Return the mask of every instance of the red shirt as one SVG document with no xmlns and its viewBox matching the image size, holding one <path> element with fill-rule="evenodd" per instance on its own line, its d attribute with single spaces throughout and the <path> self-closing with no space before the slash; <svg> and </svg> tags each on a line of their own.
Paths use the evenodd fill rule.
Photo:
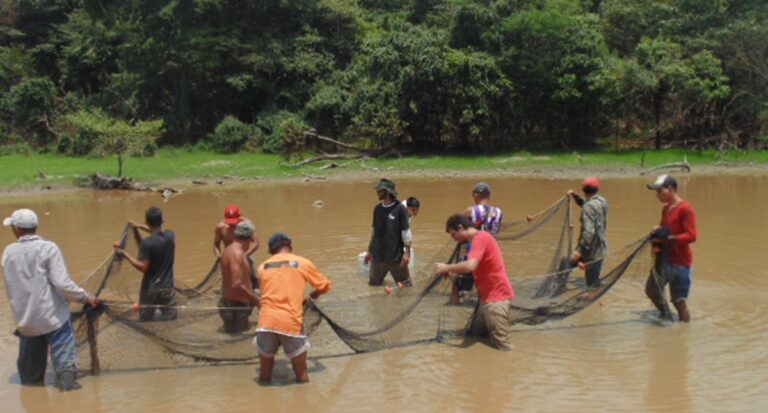
<svg viewBox="0 0 768 413">
<path fill-rule="evenodd" d="M 675 239 L 667 241 L 668 252 L 667 259 L 668 264 L 679 265 L 690 267 L 692 264 L 692 250 L 689 244 L 695 242 L 697 238 L 696 221 L 695 213 L 692 207 L 687 201 L 684 200 L 672 208 L 670 205 L 663 207 L 661 225 L 669 227 Z"/>
<path fill-rule="evenodd" d="M 479 262 L 477 267 L 473 273 L 477 286 L 478 294 L 483 303 L 501 301 L 514 298 L 515 294 L 508 278 L 500 248 L 492 235 L 484 231 L 478 231 L 471 241 L 471 249 L 468 255 L 468 259 L 475 259 Z"/>
</svg>

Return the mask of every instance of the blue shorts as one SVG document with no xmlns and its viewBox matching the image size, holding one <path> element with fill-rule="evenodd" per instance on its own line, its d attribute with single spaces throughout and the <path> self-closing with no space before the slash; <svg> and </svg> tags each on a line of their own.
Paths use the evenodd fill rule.
<svg viewBox="0 0 768 413">
<path fill-rule="evenodd" d="M 672 302 L 679 302 L 684 301 L 688 298 L 692 281 L 692 268 L 686 266 L 665 264 L 663 268 L 663 285 L 659 286 L 663 289 L 669 283 L 671 299 Z M 648 279 L 648 283 L 654 282 L 652 274 Z"/>
</svg>

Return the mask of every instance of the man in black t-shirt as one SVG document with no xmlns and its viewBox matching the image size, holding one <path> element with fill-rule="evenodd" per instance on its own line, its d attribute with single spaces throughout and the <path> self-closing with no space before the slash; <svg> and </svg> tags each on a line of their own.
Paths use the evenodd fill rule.
<svg viewBox="0 0 768 413">
<path fill-rule="evenodd" d="M 408 286 L 412 284 L 408 267 L 411 249 L 411 233 L 409 223 L 409 215 L 407 209 L 402 203 L 397 201 L 397 195 L 394 182 L 387 179 L 382 179 L 375 188 L 380 202 L 373 210 L 373 232 L 365 258 L 366 263 L 370 262 L 369 277 L 369 286 L 381 286 L 386 275 L 389 271 L 399 286 Z"/>
<path fill-rule="evenodd" d="M 171 320 L 177 318 L 174 283 L 175 235 L 172 230 L 162 230 L 163 219 L 162 212 L 158 207 L 151 207 L 145 213 L 146 224 L 139 224 L 129 220 L 128 224 L 135 230 L 141 229 L 151 234 L 141 241 L 137 259 L 115 245 L 116 253 L 128 260 L 135 268 L 143 273 L 139 299 L 140 308 L 139 313 L 140 321 L 165 320 Z M 160 316 L 156 318 L 156 310 L 160 310 Z"/>
</svg>

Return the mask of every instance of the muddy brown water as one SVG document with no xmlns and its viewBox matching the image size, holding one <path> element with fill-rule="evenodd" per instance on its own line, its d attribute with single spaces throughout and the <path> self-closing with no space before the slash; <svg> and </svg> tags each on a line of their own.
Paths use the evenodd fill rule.
<svg viewBox="0 0 768 413">
<path fill-rule="evenodd" d="M 568 319 L 513 332 L 515 350 L 509 353 L 498 352 L 479 342 L 464 346 L 436 343 L 370 353 L 311 360 L 311 384 L 293 385 L 289 365 L 282 353 L 278 358 L 274 387 L 256 385 L 257 365 L 243 365 L 110 373 L 82 379 L 83 390 L 63 394 L 50 387 L 20 387 L 15 367 L 17 342 L 4 288 L 0 296 L 0 411 L 231 411 L 499 411 L 656 411 L 673 412 L 728 411 L 768 411 L 768 213 L 768 176 L 683 176 L 681 193 L 698 211 L 699 240 L 694 246 L 694 282 L 689 303 L 693 319 L 690 325 L 662 325 L 653 321 L 651 307 L 643 295 L 643 279 L 623 279 L 599 303 Z M 365 279 L 357 275 L 356 255 L 367 246 L 375 197 L 372 180 L 352 182 L 269 183 L 251 187 L 195 189 L 164 202 L 156 193 L 80 192 L 59 195 L 0 199 L 2 216 L 21 206 L 35 209 L 41 217 L 40 233 L 60 244 L 73 278 L 80 281 L 103 261 L 127 219 L 141 220 L 144 209 L 155 204 L 165 211 L 167 227 L 177 232 L 177 277 L 191 283 L 207 271 L 212 261 L 211 245 L 213 228 L 228 203 L 237 203 L 256 224 L 264 245 L 270 233 L 280 230 L 292 235 L 296 252 L 313 260 L 335 283 L 334 295 L 366 291 Z M 443 228 L 446 216 L 471 204 L 470 192 L 477 179 L 410 179 L 397 180 L 400 196 L 418 195 L 424 207 L 414 222 L 416 260 L 425 260 L 448 240 Z M 658 222 L 661 206 L 652 192 L 643 187 L 648 178 L 605 179 L 602 193 L 610 202 L 609 241 L 613 251 L 635 239 Z M 493 188 L 493 203 L 503 207 L 507 219 L 518 219 L 550 204 L 580 181 L 489 177 L 485 179 Z M 1 228 L 0 244 L 4 246 L 13 241 L 10 230 Z M 266 258 L 263 246 L 256 254 L 257 261 Z"/>
</svg>

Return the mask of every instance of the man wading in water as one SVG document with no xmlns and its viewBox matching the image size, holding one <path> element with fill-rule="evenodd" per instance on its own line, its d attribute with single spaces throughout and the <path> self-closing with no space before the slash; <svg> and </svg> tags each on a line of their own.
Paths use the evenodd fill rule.
<svg viewBox="0 0 768 413">
<path fill-rule="evenodd" d="M 309 341 L 303 330 L 304 291 L 308 283 L 315 289 L 310 295 L 310 299 L 316 299 L 331 289 L 331 283 L 310 260 L 292 253 L 292 240 L 284 233 L 276 233 L 268 240 L 269 252 L 273 255 L 260 265 L 258 274 L 261 282 L 261 295 L 258 326 L 254 343 L 259 353 L 261 370 L 258 382 L 267 384 L 271 382 L 275 355 L 281 345 L 290 360 L 298 383 L 309 382 L 307 367 L 307 352 L 310 346 Z"/>
<path fill-rule="evenodd" d="M 67 271 L 61 251 L 56 244 L 37 235 L 38 217 L 31 209 L 19 209 L 3 221 L 3 226 L 10 226 L 17 241 L 5 248 L 0 262 L 3 269 L 5 286 L 12 314 L 17 326 L 15 334 L 19 337 L 19 350 L 17 366 L 22 385 L 43 385 L 49 352 L 52 361 L 56 385 L 63 391 L 77 390 L 81 387 L 77 381 L 77 346 L 71 322 L 68 301 L 87 303 L 95 307 L 99 304 L 98 299 L 91 296 L 71 280 Z"/>
<path fill-rule="evenodd" d="M 139 315 L 140 321 L 152 321 L 156 319 L 156 311 L 159 307 L 160 315 L 157 319 L 161 321 L 172 320 L 177 317 L 175 294 L 174 269 L 175 253 L 175 235 L 173 231 L 162 229 L 163 215 L 161 210 L 156 207 L 150 207 L 145 214 L 145 224 L 139 224 L 132 221 L 127 222 L 131 227 L 138 228 L 150 233 L 148 237 L 141 240 L 138 257 L 134 258 L 116 244 L 114 248 L 116 253 L 129 261 L 133 267 L 144 274 L 141 283 L 139 298 Z"/>
<path fill-rule="evenodd" d="M 511 311 L 509 305 L 515 294 L 508 277 L 500 248 L 494 237 L 490 233 L 476 229 L 466 216 L 456 214 L 447 219 L 446 230 L 455 241 L 473 243 L 466 261 L 453 264 L 440 263 L 436 264 L 436 272 L 442 275 L 471 273 L 476 282 L 480 302 L 471 327 L 472 333 L 478 336 L 489 335 L 492 346 L 502 350 L 510 350 L 511 346 L 508 341 Z"/>
<path fill-rule="evenodd" d="M 411 249 L 411 232 L 409 224 L 409 216 L 407 208 L 398 200 L 394 182 L 382 178 L 375 188 L 380 203 L 375 206 L 373 214 L 373 230 L 367 253 L 363 259 L 366 264 L 370 262 L 369 277 L 369 286 L 381 286 L 387 273 L 390 272 L 399 287 L 410 286 L 412 283 L 408 267 Z"/>
<path fill-rule="evenodd" d="M 224 248 L 228 247 L 235 239 L 235 228 L 237 224 L 247 219 L 241 216 L 241 212 L 238 205 L 233 204 L 226 207 L 224 213 L 224 220 L 218 223 L 215 228 L 214 235 L 213 250 L 216 257 L 220 258 L 222 254 L 222 243 Z M 250 246 L 246 252 L 246 256 L 249 264 L 249 274 L 252 286 L 258 288 L 258 281 L 255 274 L 255 265 L 252 256 L 258 248 L 260 244 L 254 229 L 251 239 Z"/>
<path fill-rule="evenodd" d="M 660 292 L 669 283 L 671 300 L 678 313 L 680 322 L 690 322 L 690 316 L 686 302 L 690 291 L 693 255 L 690 245 L 697 240 L 696 215 L 693 207 L 679 196 L 677 192 L 678 184 L 676 179 L 669 175 L 660 175 L 655 182 L 646 186 L 650 189 L 656 191 L 657 198 L 664 204 L 660 226 L 656 227 L 651 234 L 651 240 L 662 249 L 662 269 L 661 286 L 652 275 L 648 277 L 645 289 L 646 294 L 660 311 L 664 312 Z"/>
<path fill-rule="evenodd" d="M 489 185 L 483 182 L 479 182 L 473 189 L 472 196 L 476 205 L 468 207 L 464 214 L 476 229 L 487 232 L 495 238 L 500 228 L 503 214 L 501 209 L 490 204 L 491 189 Z M 474 286 L 474 279 L 471 274 L 464 274 L 454 278 L 449 303 L 453 305 L 460 305 L 460 291 L 471 291 Z M 464 246 L 467 254 L 471 249 L 471 243 L 465 243 Z"/>
<path fill-rule="evenodd" d="M 234 240 L 224 250 L 220 258 L 222 277 L 222 296 L 219 302 L 219 313 L 223 321 L 225 333 L 237 334 L 248 330 L 250 326 L 249 319 L 254 307 L 258 305 L 258 298 L 254 293 L 252 284 L 249 276 L 250 272 L 250 265 L 246 255 L 251 246 L 255 227 L 249 220 L 243 220 L 236 225 L 234 232 Z"/>
<path fill-rule="evenodd" d="M 601 285 L 600 275 L 607 249 L 605 233 L 607 226 L 607 218 L 608 208 L 607 201 L 599 194 L 600 182 L 596 177 L 589 177 L 583 180 L 582 187 L 586 200 L 571 190 L 567 192 L 582 209 L 580 217 L 581 227 L 577 246 L 568 259 L 567 265 L 571 268 L 583 262 L 587 287 L 592 289 Z"/>
</svg>

